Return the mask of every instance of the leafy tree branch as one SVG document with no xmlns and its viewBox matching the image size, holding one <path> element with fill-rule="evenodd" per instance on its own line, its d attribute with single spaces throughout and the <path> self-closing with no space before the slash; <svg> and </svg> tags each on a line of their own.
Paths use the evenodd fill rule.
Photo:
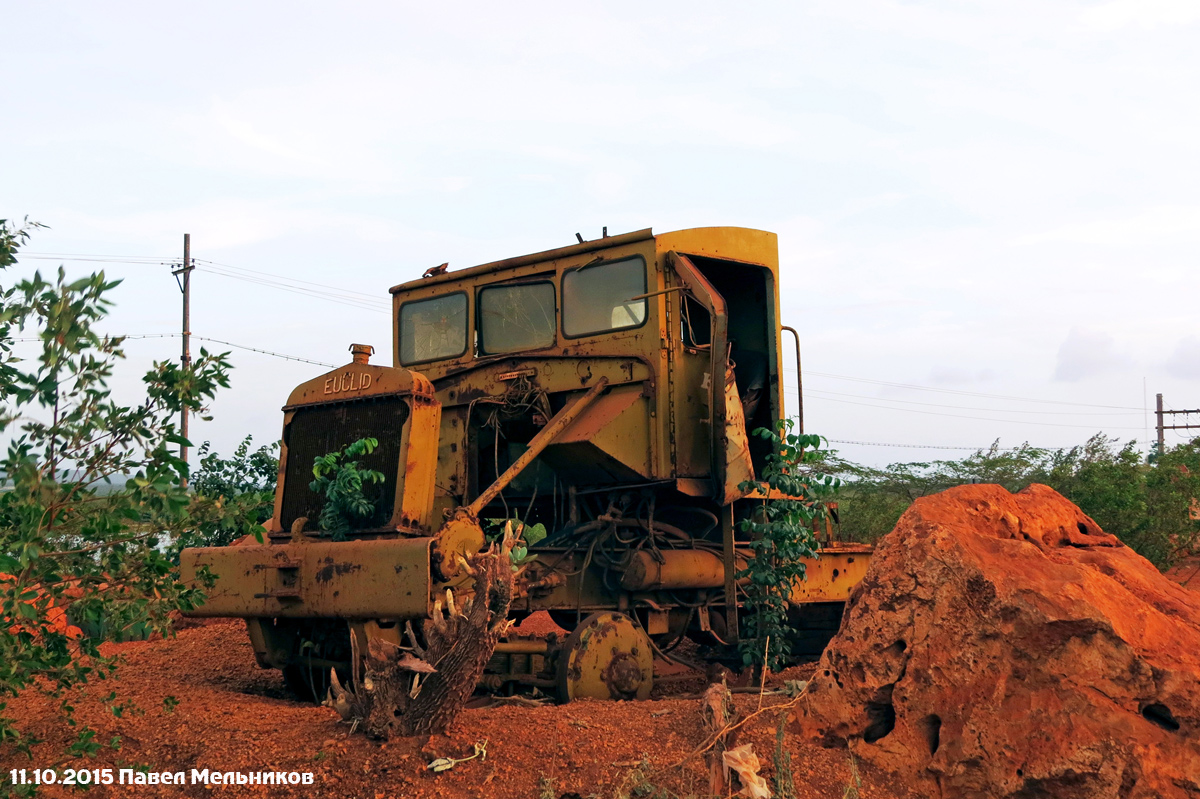
<svg viewBox="0 0 1200 799">
<path fill-rule="evenodd" d="M 201 592 L 178 582 L 172 563 L 161 545 L 173 530 L 194 527 L 193 497 L 182 485 L 189 470 L 174 448 L 183 441 L 175 422 L 182 408 L 201 416 L 218 390 L 229 385 L 227 355 L 202 351 L 190 367 L 168 362 L 152 363 L 143 378 L 143 399 L 131 406 L 115 400 L 109 387 L 116 368 L 125 358 L 121 339 L 102 335 L 95 327 L 107 318 L 118 283 L 100 272 L 71 279 L 62 268 L 48 278 L 36 271 L 0 289 L 0 430 L 9 440 L 0 460 L 0 748 L 12 746 L 28 751 L 31 741 L 4 713 L 4 700 L 32 690 L 60 697 L 65 689 L 111 674 L 117 665 L 98 649 L 103 641 L 169 633 L 172 612 L 202 603 Z M 37 224 L 17 226 L 0 219 L 0 270 L 18 264 L 18 251 Z M 80 729 L 77 751 L 95 751 L 91 730 Z M 68 723 L 73 723 L 71 705 L 64 698 L 60 705 Z M 18 337 L 34 340 L 18 347 Z"/>
</svg>

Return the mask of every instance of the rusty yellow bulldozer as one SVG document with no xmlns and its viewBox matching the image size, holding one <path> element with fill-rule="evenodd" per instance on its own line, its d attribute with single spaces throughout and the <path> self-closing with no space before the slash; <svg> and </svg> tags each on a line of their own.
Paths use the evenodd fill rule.
<svg viewBox="0 0 1200 799">
<path fill-rule="evenodd" d="M 524 567 L 509 612 L 515 622 L 543 610 L 569 634 L 522 637 L 516 633 L 499 642 L 479 684 L 493 691 L 530 686 L 560 698 L 647 698 L 653 685 L 655 654 L 686 638 L 717 648 L 738 643 L 747 613 L 737 575 L 753 554 L 738 525 L 756 506 L 741 487 L 762 471 L 770 443 L 748 433 L 776 426 L 784 416 L 784 363 L 792 360 L 780 320 L 778 244 L 772 232 L 719 226 L 654 235 L 649 228 L 455 271 L 440 268 L 393 288 L 393 362 L 387 366 L 370 364 L 371 347 L 354 345 L 352 363 L 299 385 L 286 400 L 275 511 L 262 544 L 184 550 L 181 565 L 187 581 L 206 570 L 217 577 L 198 616 L 245 617 L 258 664 L 282 670 L 290 686 L 302 693 L 321 695 L 331 669 L 348 669 L 352 640 L 400 643 L 405 623 L 428 618 L 447 587 L 470 593 L 466 561 L 486 546 L 488 520 L 513 520 L 547 532 Z M 377 521 L 335 542 L 315 528 L 324 498 L 311 487 L 314 460 L 364 438 L 379 441 L 362 465 L 382 473 Z M 826 524 L 820 557 L 808 563 L 807 580 L 792 587 L 790 612 L 798 643 L 819 649 L 835 630 L 849 592 L 866 571 L 869 548 L 837 542 Z"/>
</svg>

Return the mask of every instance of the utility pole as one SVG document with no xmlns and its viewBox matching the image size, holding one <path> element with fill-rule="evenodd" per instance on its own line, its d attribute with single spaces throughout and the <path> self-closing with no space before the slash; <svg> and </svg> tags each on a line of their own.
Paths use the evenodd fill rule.
<svg viewBox="0 0 1200 799">
<path fill-rule="evenodd" d="M 1156 396 L 1156 419 L 1157 441 L 1157 453 L 1160 457 L 1164 451 L 1164 420 L 1163 395 L 1159 392 Z"/>
<path fill-rule="evenodd" d="M 1177 430 L 1200 429 L 1200 424 L 1187 424 L 1187 416 L 1191 414 L 1200 414 L 1200 409 L 1164 410 L 1163 405 L 1163 394 L 1157 394 L 1157 438 L 1158 456 L 1165 453 L 1164 430 Z M 1183 414 L 1185 423 L 1176 425 L 1164 425 L 1164 419 L 1167 414 L 1174 415 Z"/>
<path fill-rule="evenodd" d="M 182 314 L 182 345 L 181 364 L 185 370 L 190 367 L 191 362 L 190 349 L 190 274 L 194 267 L 191 260 L 190 251 L 190 234 L 185 233 L 184 238 L 182 266 L 171 273 L 176 277 L 183 297 Z M 188 436 L 189 416 L 187 408 L 182 408 L 181 412 L 180 433 L 185 440 Z M 186 464 L 188 460 L 188 445 L 180 444 L 180 457 Z M 186 477 L 183 484 L 186 488 L 187 482 Z"/>
</svg>

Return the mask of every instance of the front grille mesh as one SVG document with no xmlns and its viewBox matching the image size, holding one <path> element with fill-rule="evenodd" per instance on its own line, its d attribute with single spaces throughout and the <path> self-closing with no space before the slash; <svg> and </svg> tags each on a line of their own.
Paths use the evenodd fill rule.
<svg viewBox="0 0 1200 799">
<path fill-rule="evenodd" d="M 391 518 L 393 512 L 403 426 L 408 419 L 409 407 L 406 401 L 398 397 L 380 397 L 298 409 L 284 432 L 284 443 L 287 448 L 284 489 L 280 517 L 283 530 L 290 530 L 295 519 L 303 516 L 309 519 L 308 529 L 314 529 L 324 498 L 309 488 L 313 478 L 312 468 L 315 458 L 340 450 L 359 439 L 370 437 L 378 440 L 379 445 L 371 454 L 360 459 L 360 466 L 382 472 L 385 476 L 384 483 L 370 487 L 371 493 L 378 492 L 381 525 Z"/>
</svg>

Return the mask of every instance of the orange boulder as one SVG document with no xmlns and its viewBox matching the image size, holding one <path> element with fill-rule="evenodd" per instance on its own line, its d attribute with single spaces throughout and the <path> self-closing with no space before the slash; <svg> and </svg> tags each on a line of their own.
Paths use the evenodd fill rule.
<svg viewBox="0 0 1200 799">
<path fill-rule="evenodd" d="M 802 720 L 805 729 L 828 746 L 849 746 L 862 758 L 894 773 L 930 797 L 1088 797 L 1200 797 L 1200 594 L 1173 583 L 1053 489 L 1035 484 L 1014 495 L 996 485 L 969 485 L 917 500 L 875 551 L 869 572 L 848 603 L 840 632 L 821 658 Z"/>
</svg>

